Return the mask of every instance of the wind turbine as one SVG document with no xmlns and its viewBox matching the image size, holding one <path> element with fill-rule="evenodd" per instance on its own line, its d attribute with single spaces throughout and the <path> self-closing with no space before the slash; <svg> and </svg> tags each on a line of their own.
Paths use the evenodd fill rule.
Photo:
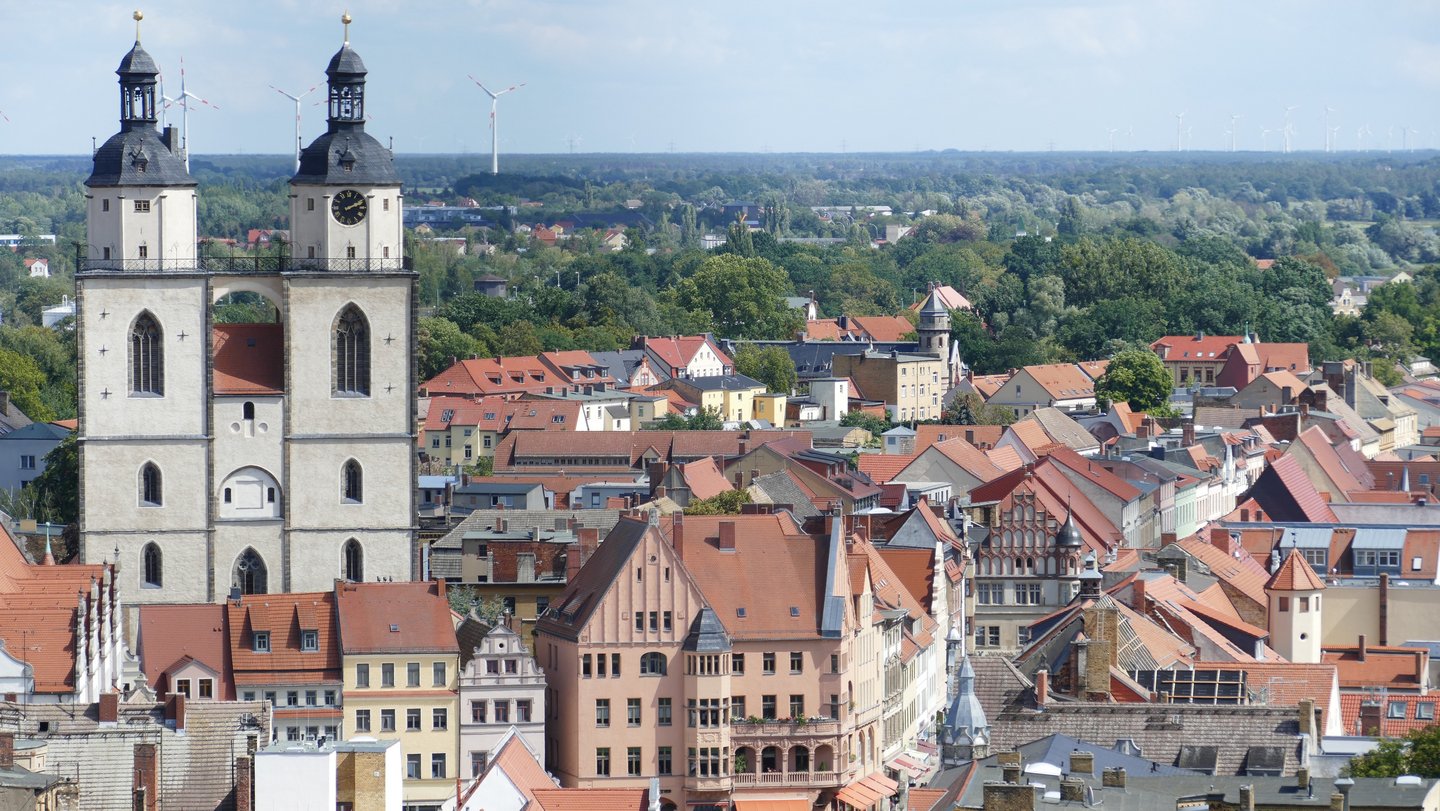
<svg viewBox="0 0 1440 811">
<path fill-rule="evenodd" d="M 490 90 L 472 75 L 468 75 L 470 79 L 483 91 L 490 97 L 492 104 L 490 114 L 490 127 L 492 131 L 492 175 L 498 175 L 498 130 L 497 121 L 498 101 L 499 97 L 525 86 L 523 82 L 496 92 Z"/>
<path fill-rule="evenodd" d="M 1261 128 L 1262 142 L 1262 151 L 1268 151 L 1268 135 L 1275 131 L 1267 128 Z"/>
<path fill-rule="evenodd" d="M 1325 147 L 1325 152 L 1332 152 L 1332 130 L 1329 124 L 1330 117 L 1330 113 L 1339 111 L 1327 104 L 1324 108 Z"/>
<path fill-rule="evenodd" d="M 1367 124 L 1356 129 L 1356 142 L 1358 151 L 1365 151 L 1364 140 L 1367 134 L 1371 134 L 1369 125 Z"/>
<path fill-rule="evenodd" d="M 0 119 L 2 119 L 9 124 L 10 120 L 6 114 L 2 111 L 0 111 Z"/>
<path fill-rule="evenodd" d="M 295 106 L 295 141 L 296 145 L 295 170 L 298 174 L 300 168 L 301 146 L 301 100 L 318 88 L 318 84 L 298 95 L 293 95 L 273 85 L 268 85 L 274 90 L 294 102 Z"/>
<path fill-rule="evenodd" d="M 1182 112 L 1174 116 L 1177 120 L 1177 127 L 1176 150 L 1178 152 L 1183 151 L 1184 119 L 1186 113 Z"/>
<path fill-rule="evenodd" d="M 219 110 L 218 106 L 212 104 L 205 99 L 189 91 L 186 87 L 186 80 L 183 57 L 180 61 L 181 88 L 179 96 L 173 98 L 162 96 L 167 106 L 172 104 L 182 109 L 182 148 L 185 154 L 185 164 L 187 173 L 190 167 L 188 144 L 188 114 L 192 102 L 197 102 L 212 109 Z"/>
<path fill-rule="evenodd" d="M 1294 129 L 1291 120 L 1291 115 L 1295 110 L 1299 109 L 1299 105 L 1293 105 L 1285 108 L 1284 121 L 1284 125 L 1282 131 L 1284 148 L 1282 152 L 1287 153 L 1291 152 L 1291 139 L 1294 134 Z"/>
<path fill-rule="evenodd" d="M 1231 124 L 1228 133 L 1230 136 L 1230 150 L 1233 154 L 1237 150 L 1238 121 L 1243 117 L 1239 114 L 1231 114 Z"/>
<path fill-rule="evenodd" d="M 1118 128 L 1111 128 L 1107 130 L 1109 145 L 1109 151 L 1113 153 L 1115 150 L 1115 137 L 1119 130 Z"/>
</svg>

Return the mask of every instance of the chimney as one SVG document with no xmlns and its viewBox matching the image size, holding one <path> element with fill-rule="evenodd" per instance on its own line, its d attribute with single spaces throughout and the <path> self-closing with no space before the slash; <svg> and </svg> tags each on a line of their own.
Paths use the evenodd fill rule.
<svg viewBox="0 0 1440 811">
<path fill-rule="evenodd" d="M 1038 708 L 1044 708 L 1048 702 L 1048 688 L 1049 674 L 1047 669 L 1041 668 L 1035 675 L 1034 685 L 1035 701 Z"/>
<path fill-rule="evenodd" d="M 8 769 L 14 766 L 14 740 L 15 736 L 13 732 L 0 732 L 0 769 Z"/>
<path fill-rule="evenodd" d="M 718 549 L 726 551 L 735 551 L 736 547 L 736 527 L 734 521 L 721 521 L 719 524 L 719 536 Z"/>
<path fill-rule="evenodd" d="M 1062 803 L 1069 802 L 1084 803 L 1087 785 L 1083 779 L 1071 777 L 1060 780 L 1060 799 Z"/>
<path fill-rule="evenodd" d="M 1310 772 L 1308 768 L 1302 766 L 1297 771 L 1297 786 L 1302 791 L 1307 791 L 1310 786 Z"/>
<path fill-rule="evenodd" d="M 1305 698 L 1300 700 L 1298 708 L 1298 726 L 1300 735 L 1315 735 L 1316 701 L 1312 698 Z"/>
<path fill-rule="evenodd" d="M 1094 763 L 1094 754 L 1088 751 L 1084 752 L 1078 751 L 1072 751 L 1070 758 L 1070 770 L 1072 774 L 1076 774 L 1093 775 Z"/>
<path fill-rule="evenodd" d="M 1360 634 L 1358 637 L 1357 648 L 1357 656 L 1359 661 L 1362 662 L 1366 661 L 1367 651 L 1367 639 L 1365 634 Z"/>
<path fill-rule="evenodd" d="M 671 542 L 678 556 L 683 560 L 683 544 L 684 540 L 683 533 L 683 513 L 678 512 L 673 515 L 672 520 Z"/>
<path fill-rule="evenodd" d="M 1021 774 L 1021 765 L 1018 762 L 1002 764 L 1002 778 L 1005 783 L 1015 784 L 1019 782 Z"/>
<path fill-rule="evenodd" d="M 167 722 L 173 722 L 173 728 L 178 733 L 183 733 L 186 725 L 185 715 L 186 711 L 185 704 L 185 697 L 181 694 L 175 693 L 168 696 L 166 701 L 165 716 Z"/>
<path fill-rule="evenodd" d="M 1382 709 L 1379 701 L 1364 701 L 1361 705 L 1358 717 L 1358 729 L 1355 733 L 1361 736 L 1379 736 L 1381 724 L 1381 715 Z"/>
<path fill-rule="evenodd" d="M 1108 767 L 1103 770 L 1102 777 L 1102 788 L 1117 788 L 1124 789 L 1126 786 L 1126 770 L 1122 767 Z"/>
<path fill-rule="evenodd" d="M 1345 796 L 1337 791 L 1331 794 L 1329 805 L 1330 811 L 1345 811 Z"/>
<path fill-rule="evenodd" d="M 119 693 L 103 693 L 99 698 L 98 707 L 98 721 L 102 724 L 113 724 L 118 723 L 118 713 Z"/>
<path fill-rule="evenodd" d="M 152 743 L 134 744 L 132 779 L 132 802 L 131 807 L 137 811 L 159 811 L 158 781 L 158 758 L 157 745 Z"/>
<path fill-rule="evenodd" d="M 1148 439 L 1150 435 L 1150 429 L 1149 420 L 1147 419 L 1142 421 L 1136 430 L 1136 437 L 1139 439 Z"/>
<path fill-rule="evenodd" d="M 1195 444 L 1195 428 L 1193 418 L 1187 417 L 1182 422 L 1182 443 L 1185 448 Z"/>
<path fill-rule="evenodd" d="M 1239 787 L 1239 796 L 1238 811 L 1255 811 L 1256 805 L 1255 806 L 1254 785 L 1243 785 Z"/>
<path fill-rule="evenodd" d="M 1382 572 L 1379 576 L 1379 605 L 1378 609 L 1379 619 L 1379 633 L 1378 644 L 1384 646 L 1388 644 L 1388 623 L 1390 576 L 1388 572 Z"/>
<path fill-rule="evenodd" d="M 253 785 L 253 772 L 250 758 L 246 755 L 235 758 L 234 770 L 235 778 L 235 811 L 250 811 L 254 808 Z"/>
<path fill-rule="evenodd" d="M 1212 526 L 1210 534 L 1211 545 L 1228 555 L 1230 552 L 1230 535 L 1228 530 L 1223 527 L 1217 526 Z"/>
<path fill-rule="evenodd" d="M 983 785 L 982 808 L 986 811 L 1033 811 L 1036 807 L 1035 789 L 1028 784 L 1018 784 L 1007 782 L 988 782 Z"/>
<path fill-rule="evenodd" d="M 1135 611 L 1143 613 L 1146 609 L 1146 584 L 1143 577 L 1137 577 L 1132 585 L 1133 603 L 1132 607 Z"/>
</svg>

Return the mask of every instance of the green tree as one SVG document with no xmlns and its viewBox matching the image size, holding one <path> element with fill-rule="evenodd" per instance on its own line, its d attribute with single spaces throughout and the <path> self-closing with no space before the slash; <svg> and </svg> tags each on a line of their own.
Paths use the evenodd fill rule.
<svg viewBox="0 0 1440 811">
<path fill-rule="evenodd" d="M 965 392 L 955 397 L 943 413 L 940 421 L 944 424 L 957 425 L 999 425 L 1004 426 L 1012 424 L 1016 418 L 1014 412 L 1007 407 L 987 404 L 976 392 Z"/>
<path fill-rule="evenodd" d="M 724 254 L 707 258 L 698 273 L 679 284 L 677 302 L 687 310 L 706 314 L 720 336 L 730 338 L 771 339 L 789 339 L 801 328 L 801 314 L 782 300 L 789 290 L 789 282 L 783 269 L 762 258 L 747 258 L 734 254 Z"/>
<path fill-rule="evenodd" d="M 748 490 L 730 490 L 707 499 L 692 501 L 684 510 L 685 515 L 733 515 L 741 513 L 743 505 L 751 503 L 752 500 Z"/>
<path fill-rule="evenodd" d="M 0 348 L 0 391 L 8 392 L 12 404 L 18 407 L 35 422 L 49 422 L 57 417 L 41 396 L 41 388 L 47 383 L 45 375 L 35 361 L 12 350 Z"/>
<path fill-rule="evenodd" d="M 1350 761 L 1349 772 L 1354 777 L 1396 777 L 1402 775 L 1415 775 L 1425 778 L 1440 777 L 1440 727 L 1432 726 L 1423 729 L 1413 730 L 1401 739 L 1383 738 L 1372 751 L 1355 757 Z"/>
<path fill-rule="evenodd" d="M 420 319 L 417 328 L 417 362 L 421 380 L 428 380 L 448 368 L 454 360 L 464 360 L 478 355 L 488 348 L 475 338 L 461 331 L 458 325 L 442 317 L 425 317 Z"/>
<path fill-rule="evenodd" d="M 44 457 L 46 468 L 24 488 L 34 492 L 34 502 L 38 510 L 49 513 L 45 515 L 38 514 L 33 517 L 60 523 L 70 524 L 78 520 L 78 497 L 79 477 L 78 446 L 74 433 L 61 442 Z"/>
<path fill-rule="evenodd" d="M 1136 411 L 1146 411 L 1166 403 L 1172 390 L 1172 377 L 1158 356 L 1146 349 L 1126 349 L 1112 358 L 1106 371 L 1095 383 L 1095 392 L 1098 399 L 1114 402 L 1125 401 Z"/>
<path fill-rule="evenodd" d="M 501 623 L 506 613 L 503 601 L 497 596 L 484 597 L 472 586 L 454 586 L 447 589 L 447 594 L 452 610 L 463 615 L 468 615 L 472 613 L 484 623 L 492 627 Z"/>
<path fill-rule="evenodd" d="M 736 372 L 764 383 L 768 391 L 787 395 L 793 392 L 798 382 L 798 374 L 794 363 L 788 352 L 781 346 L 767 346 L 763 347 L 753 344 L 743 344 L 733 357 Z"/>
<path fill-rule="evenodd" d="M 871 433 L 875 438 L 887 431 L 895 426 L 887 418 L 878 417 L 863 411 L 853 410 L 848 412 L 839 420 L 842 426 L 863 428 Z"/>
<path fill-rule="evenodd" d="M 641 429 L 650 430 L 669 430 L 673 431 L 688 430 L 721 430 L 725 427 L 718 411 L 711 408 L 705 408 L 698 411 L 694 414 L 688 416 L 672 412 L 658 419 L 643 425 Z"/>
<path fill-rule="evenodd" d="M 743 213 L 738 213 L 735 221 L 731 223 L 727 232 L 727 239 L 724 248 L 729 252 L 746 258 L 755 256 L 755 246 L 750 230 Z"/>
</svg>

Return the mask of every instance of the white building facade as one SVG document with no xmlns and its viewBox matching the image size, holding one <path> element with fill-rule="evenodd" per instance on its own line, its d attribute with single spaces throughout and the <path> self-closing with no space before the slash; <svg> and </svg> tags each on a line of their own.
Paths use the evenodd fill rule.
<svg viewBox="0 0 1440 811">
<path fill-rule="evenodd" d="M 498 625 L 485 636 L 461 674 L 459 682 L 461 767 L 463 776 L 478 776 L 485 768 L 492 753 L 496 752 L 509 731 L 513 728 L 544 768 L 545 674 L 527 650 L 521 637 L 505 625 Z"/>
</svg>

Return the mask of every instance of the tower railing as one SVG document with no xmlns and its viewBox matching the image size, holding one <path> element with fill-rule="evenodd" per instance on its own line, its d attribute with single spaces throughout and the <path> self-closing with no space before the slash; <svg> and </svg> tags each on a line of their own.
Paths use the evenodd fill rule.
<svg viewBox="0 0 1440 811">
<path fill-rule="evenodd" d="M 413 271 L 414 267 L 412 258 L 296 258 L 285 255 L 244 255 L 222 256 L 197 254 L 194 258 L 151 258 L 97 259 L 84 256 L 84 249 L 76 250 L 76 267 L 82 272 L 200 272 L 234 274 L 314 273 L 386 273 Z"/>
</svg>

